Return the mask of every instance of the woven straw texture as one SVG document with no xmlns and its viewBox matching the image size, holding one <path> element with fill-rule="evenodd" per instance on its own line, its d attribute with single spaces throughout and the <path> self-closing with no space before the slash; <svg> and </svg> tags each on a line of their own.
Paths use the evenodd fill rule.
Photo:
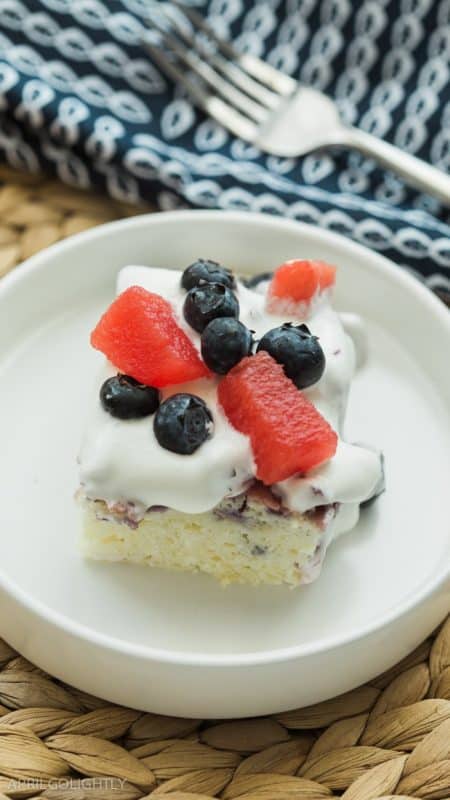
<svg viewBox="0 0 450 800">
<path fill-rule="evenodd" d="M 316 706 L 264 718 L 228 722 L 188 720 L 146 714 L 108 704 L 65 685 L 44 674 L 0 640 L 0 799 L 36 797 L 61 800 L 130 800 L 166 796 L 172 800 L 235 800 L 321 800 L 340 796 L 348 800 L 407 800 L 421 798 L 450 800 L 450 618 L 439 630 L 392 670 L 362 688 Z M 75 191 L 39 176 L 19 175 L 0 167 L 0 275 L 5 274 L 24 259 L 60 239 L 103 222 L 144 211 Z"/>
<path fill-rule="evenodd" d="M 16 172 L 0 164 L 0 278 L 20 262 L 59 240 L 92 227 L 115 219 L 147 212 L 152 209 L 144 206 L 138 208 L 103 197 L 95 196 L 70 188 L 54 180 L 49 180 L 39 175 Z"/>
</svg>

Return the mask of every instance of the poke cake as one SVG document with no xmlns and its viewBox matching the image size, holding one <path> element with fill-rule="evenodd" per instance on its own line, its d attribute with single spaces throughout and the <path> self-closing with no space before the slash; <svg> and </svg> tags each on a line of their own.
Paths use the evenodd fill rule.
<svg viewBox="0 0 450 800">
<path fill-rule="evenodd" d="M 294 586 L 310 582 L 319 575 L 328 545 L 334 538 L 357 525 L 360 505 L 380 492 L 383 480 L 382 458 L 375 449 L 344 441 L 342 434 L 349 388 L 364 347 L 364 325 L 352 315 L 339 315 L 330 303 L 337 270 L 325 262 L 296 259 L 281 265 L 272 273 L 245 281 L 214 261 L 200 259 L 182 271 L 135 266 L 124 267 L 118 275 L 117 295 L 92 332 L 91 345 L 107 357 L 96 385 L 79 459 L 81 484 L 78 494 L 83 516 L 82 553 L 89 558 L 208 573 L 224 583 L 283 584 Z"/>
</svg>

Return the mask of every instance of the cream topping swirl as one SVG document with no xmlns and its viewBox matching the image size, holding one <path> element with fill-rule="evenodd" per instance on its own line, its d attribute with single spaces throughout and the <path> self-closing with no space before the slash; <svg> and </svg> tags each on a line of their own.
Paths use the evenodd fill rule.
<svg viewBox="0 0 450 800">
<path fill-rule="evenodd" d="M 217 378 L 209 378 L 165 388 L 161 393 L 163 399 L 177 392 L 189 392 L 204 398 L 214 418 L 213 435 L 191 456 L 180 455 L 161 448 L 154 436 L 152 422 L 148 418 L 124 421 L 114 418 L 100 407 L 99 394 L 101 383 L 117 371 L 107 362 L 99 379 L 80 454 L 80 477 L 86 495 L 92 499 L 102 499 L 109 503 L 133 503 L 138 514 L 153 505 L 162 505 L 187 513 L 208 512 L 223 499 L 242 492 L 255 475 L 255 466 L 249 439 L 231 426 L 217 402 Z M 380 457 L 370 450 L 345 443 L 340 439 L 335 457 L 303 477 L 294 476 L 273 486 L 273 491 L 280 496 L 287 507 L 302 512 L 319 505 L 335 502 L 357 504 L 370 496 L 380 477 Z M 333 309 L 326 295 L 313 308 L 307 322 L 311 332 L 319 337 L 326 359 L 326 368 L 320 381 L 305 393 L 339 434 L 342 427 L 349 389 L 356 363 L 364 354 L 355 355 L 355 344 L 345 329 L 338 314 Z M 182 312 L 185 292 L 180 286 L 180 271 L 128 265 L 118 274 L 118 293 L 135 284 L 163 296 L 171 303 L 178 322 L 199 350 L 201 337 L 185 322 Z M 240 306 L 240 320 L 260 337 L 267 331 L 289 320 L 297 324 L 304 321 L 267 312 L 264 286 L 252 291 L 238 281 L 237 294 Z M 354 340 L 359 349 L 364 341 L 363 325 L 353 314 L 345 327 L 356 332 Z"/>
</svg>

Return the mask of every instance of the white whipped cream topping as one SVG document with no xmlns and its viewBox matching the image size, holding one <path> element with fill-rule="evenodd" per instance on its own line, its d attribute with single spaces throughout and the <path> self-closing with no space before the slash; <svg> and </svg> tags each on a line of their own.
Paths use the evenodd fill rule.
<svg viewBox="0 0 450 800">
<path fill-rule="evenodd" d="M 213 435 L 190 456 L 183 456 L 162 448 L 157 441 L 153 429 L 152 418 L 122 421 L 104 411 L 98 398 L 98 390 L 104 380 L 118 372 L 109 364 L 99 379 L 94 407 L 81 448 L 81 478 L 86 494 L 93 499 L 103 499 L 110 503 L 133 502 L 138 513 L 153 505 L 162 505 L 187 513 L 199 513 L 210 510 L 226 496 L 236 495 L 253 476 L 255 470 L 248 438 L 231 427 L 217 403 L 216 381 L 203 379 L 161 390 L 162 400 L 180 391 L 192 393 L 204 399 L 213 416 L 214 422 Z"/>
<path fill-rule="evenodd" d="M 117 372 L 112 365 L 108 365 L 99 380 L 80 455 L 81 481 L 88 498 L 105 500 L 109 503 L 133 502 L 138 512 L 154 505 L 164 505 L 185 513 L 198 513 L 210 510 L 225 497 L 239 494 L 256 472 L 249 439 L 231 426 L 217 403 L 215 378 L 168 387 L 161 392 L 163 399 L 177 392 L 190 392 L 204 398 L 214 418 L 213 435 L 190 457 L 173 453 L 159 447 L 153 432 L 152 420 L 147 419 L 124 421 L 116 419 L 102 409 L 98 394 L 102 381 Z M 378 455 L 372 451 L 339 441 L 337 452 L 332 459 L 303 478 L 292 477 L 272 487 L 289 508 L 302 512 L 319 505 L 336 502 L 347 504 L 351 514 L 339 513 L 339 530 L 348 529 L 356 523 L 358 504 L 371 495 L 380 477 L 380 463 Z M 348 391 L 357 363 L 364 359 L 366 347 L 362 324 L 356 315 L 345 315 L 345 326 L 354 339 L 350 338 L 337 314 L 325 297 L 313 306 L 313 312 L 306 321 L 312 333 L 319 337 L 326 359 L 325 371 L 318 384 L 305 391 L 309 398 L 337 432 L 341 429 L 346 408 Z M 163 296 L 171 303 L 178 322 L 199 350 L 201 337 L 184 321 L 182 310 L 185 294 L 180 285 L 180 271 L 129 266 L 121 270 L 118 279 L 118 293 L 135 284 Z M 252 291 L 239 282 L 237 292 L 240 305 L 240 319 L 260 338 L 267 331 L 289 320 L 299 325 L 302 320 L 267 313 L 264 287 Z"/>
<path fill-rule="evenodd" d="M 368 355 L 368 341 L 366 328 L 360 316 L 354 313 L 348 312 L 341 312 L 339 316 L 344 329 L 354 343 L 356 358 L 356 368 L 358 369 L 363 366 L 367 359 Z"/>
<path fill-rule="evenodd" d="M 276 485 L 277 490 L 285 505 L 298 512 L 303 512 L 315 506 L 336 502 L 345 503 L 358 503 L 367 498 L 369 493 L 367 487 L 371 487 L 370 492 L 376 485 L 380 476 L 380 459 L 378 454 L 363 447 L 349 444 L 339 440 L 335 456 L 324 464 L 313 470 L 304 478 L 292 477 Z"/>
</svg>

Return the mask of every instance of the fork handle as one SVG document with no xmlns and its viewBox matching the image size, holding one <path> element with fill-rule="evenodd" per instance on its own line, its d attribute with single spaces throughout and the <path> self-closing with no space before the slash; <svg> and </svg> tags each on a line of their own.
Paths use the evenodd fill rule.
<svg viewBox="0 0 450 800">
<path fill-rule="evenodd" d="M 435 167 L 389 143 L 355 127 L 351 127 L 346 130 L 345 145 L 360 152 L 364 155 L 374 159 L 382 166 L 396 173 L 408 184 L 417 189 L 435 197 L 443 203 L 450 206 L 450 176 Z"/>
</svg>

